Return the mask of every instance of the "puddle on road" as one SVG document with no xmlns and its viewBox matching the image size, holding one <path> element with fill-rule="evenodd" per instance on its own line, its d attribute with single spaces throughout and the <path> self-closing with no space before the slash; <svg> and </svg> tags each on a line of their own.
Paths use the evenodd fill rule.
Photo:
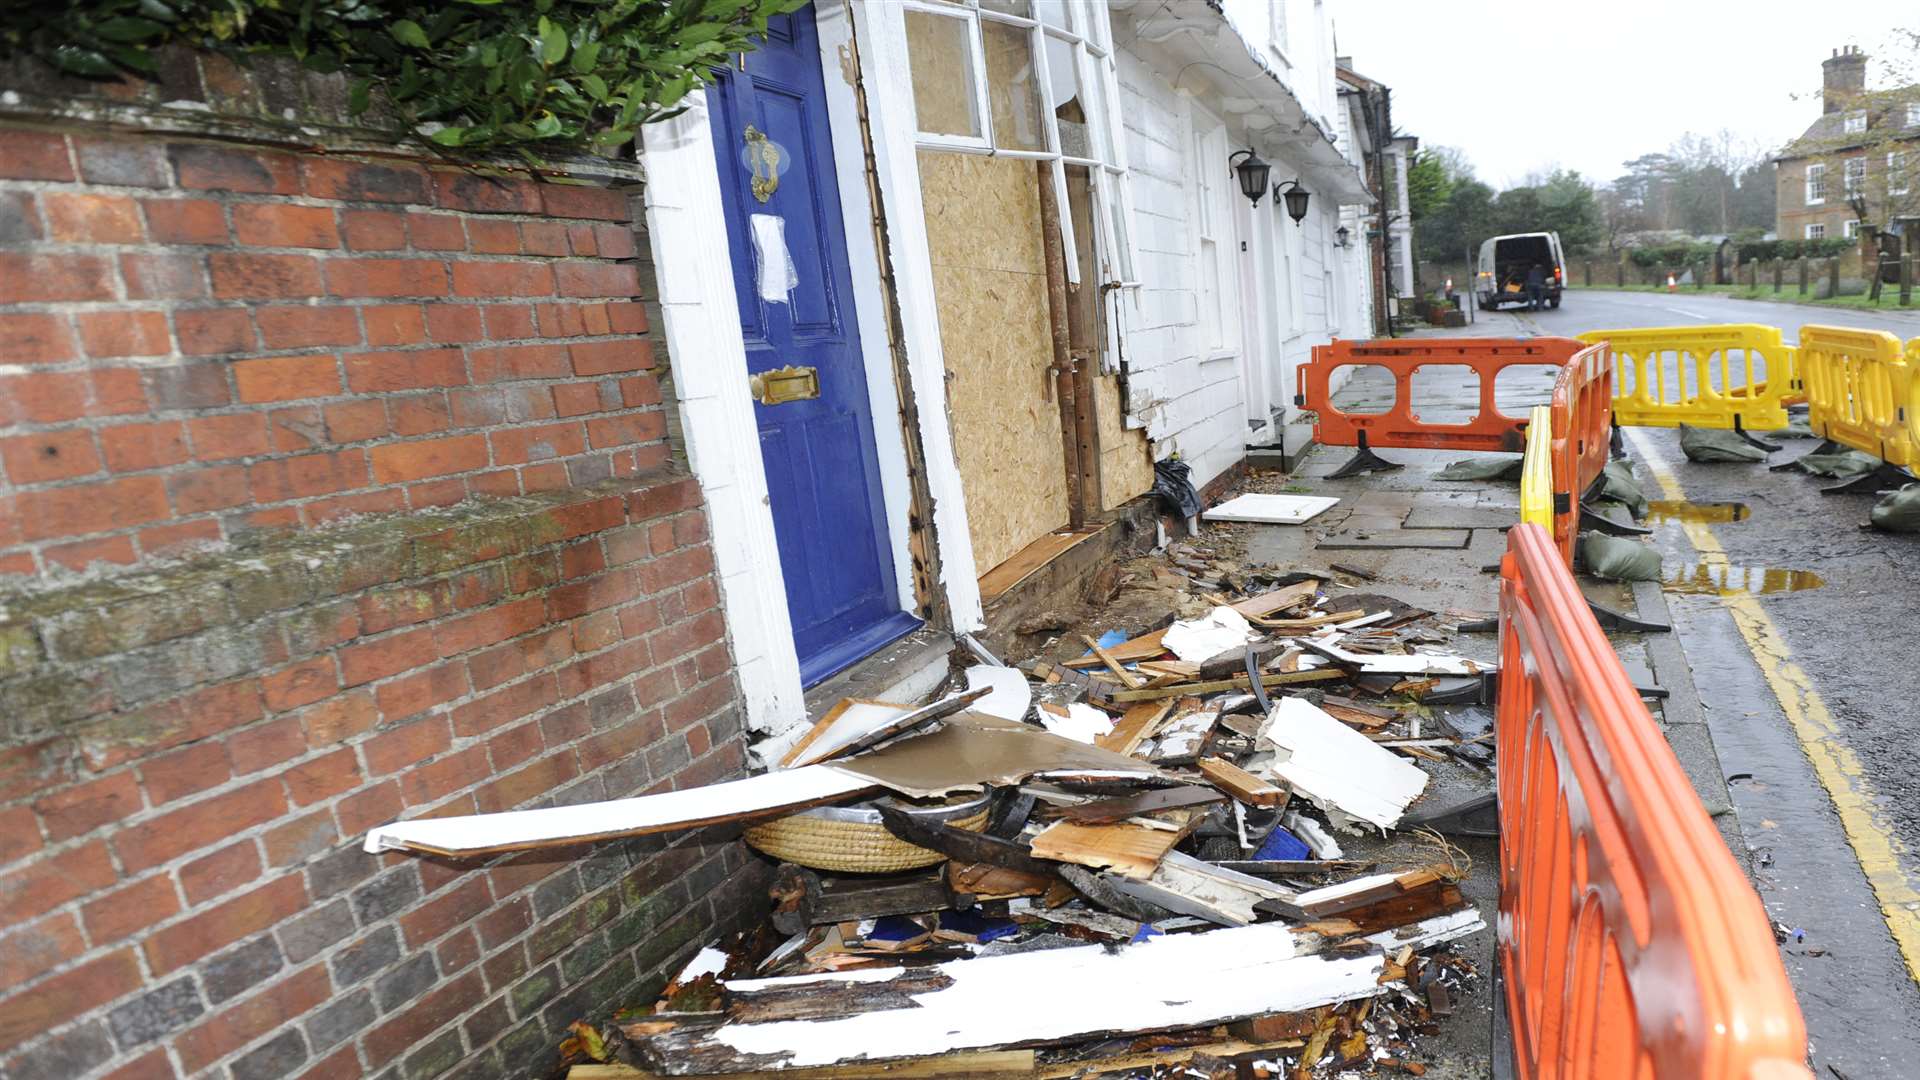
<svg viewBox="0 0 1920 1080">
<path fill-rule="evenodd" d="M 1699 503 L 1681 500 L 1653 500 L 1648 503 L 1647 524 L 1656 524 L 1669 521 L 1683 523 L 1716 524 L 1745 520 L 1752 514 L 1749 505 L 1739 502 L 1709 502 Z"/>
<path fill-rule="evenodd" d="M 1662 584 L 1664 592 L 1725 596 L 1742 594 L 1765 595 L 1802 591 L 1822 587 L 1826 581 L 1812 571 L 1767 567 L 1698 563 L 1664 574 Z"/>
</svg>

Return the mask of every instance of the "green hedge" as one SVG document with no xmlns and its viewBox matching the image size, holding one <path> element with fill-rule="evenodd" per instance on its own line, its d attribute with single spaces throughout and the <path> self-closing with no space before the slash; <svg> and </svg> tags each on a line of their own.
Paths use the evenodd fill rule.
<svg viewBox="0 0 1920 1080">
<path fill-rule="evenodd" d="M 157 66 L 151 50 L 174 41 L 244 60 L 259 52 L 292 55 L 314 71 L 347 73 L 353 114 L 366 116 L 376 94 L 385 99 L 397 139 L 423 140 L 452 153 L 491 154 L 507 149 L 535 161 L 540 153 L 618 152 L 644 123 L 674 114 L 688 91 L 711 80 L 733 54 L 751 49 L 772 16 L 797 9 L 805 0 L 436 0 L 74 0 L 59 4 L 0 0 L 0 56 L 30 54 L 69 74 L 100 79 L 152 76 Z"/>
</svg>

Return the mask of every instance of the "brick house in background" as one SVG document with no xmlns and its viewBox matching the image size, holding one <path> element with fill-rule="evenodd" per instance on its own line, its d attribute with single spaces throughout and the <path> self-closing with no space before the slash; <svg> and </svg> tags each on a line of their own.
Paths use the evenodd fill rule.
<svg viewBox="0 0 1920 1080">
<path fill-rule="evenodd" d="M 959 634 L 1004 631 L 1021 609 L 991 572 L 1077 526 L 1079 559 L 1111 561 L 1154 542 L 1154 462 L 1179 455 L 1203 488 L 1232 480 L 1250 448 L 1305 440 L 1284 404 L 1313 345 L 1368 333 L 1371 286 L 1358 223 L 1370 204 L 1354 133 L 1340 131 L 1331 20 L 1318 0 L 1168 4 L 852 3 L 802 8 L 676 118 L 643 128 L 637 160 L 560 162 L 547 182 L 411 153 L 341 122 L 342 81 L 267 60 L 251 70 L 174 52 L 153 84 L 99 85 L 18 66 L 0 75 L 0 625 L 0 1072 L 12 1080 L 142 1075 L 524 1077 L 547 1070 L 566 1024 L 644 999 L 699 944 L 765 911 L 768 864 L 721 831 L 460 862 L 364 852 L 364 831 L 388 821 L 604 800 L 705 784 L 773 759 L 837 696 L 914 699 L 938 683 Z M 1247 199 L 1233 169 L 1237 149 L 1272 162 L 1271 184 Z M 1272 187 L 1287 181 L 1311 197 L 1296 220 Z"/>
<path fill-rule="evenodd" d="M 1776 234 L 1784 240 L 1856 237 L 1862 224 L 1851 201 L 1856 195 L 1866 199 L 1868 225 L 1902 234 L 1920 224 L 1920 86 L 1911 93 L 1870 93 L 1866 87 L 1867 55 L 1848 45 L 1823 62 L 1822 114 L 1776 158 L 1777 207 Z"/>
</svg>

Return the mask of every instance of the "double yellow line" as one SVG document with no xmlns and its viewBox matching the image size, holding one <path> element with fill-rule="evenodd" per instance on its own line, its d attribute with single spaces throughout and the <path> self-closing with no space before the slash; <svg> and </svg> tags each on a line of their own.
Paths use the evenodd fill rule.
<svg viewBox="0 0 1920 1080">
<path fill-rule="evenodd" d="M 1783 636 L 1757 599 L 1749 593 L 1730 593 L 1721 598 L 1761 672 L 1778 701 L 1802 749 L 1837 810 L 1845 834 L 1879 902 L 1884 917 L 1912 977 L 1920 982 L 1920 891 L 1901 866 L 1903 847 L 1876 813 L 1874 791 L 1863 766 L 1806 673 L 1793 660 Z M 1685 501 L 1685 491 L 1657 448 L 1629 427 L 1624 429 L 1668 500 Z M 1706 523 L 1682 520 L 1682 528 L 1704 564 L 1727 565 L 1727 553 Z"/>
</svg>

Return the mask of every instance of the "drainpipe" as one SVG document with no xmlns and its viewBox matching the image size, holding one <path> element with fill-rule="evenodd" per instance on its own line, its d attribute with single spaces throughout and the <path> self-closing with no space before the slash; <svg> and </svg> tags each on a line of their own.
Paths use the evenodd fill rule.
<svg viewBox="0 0 1920 1080">
<path fill-rule="evenodd" d="M 1391 137 L 1390 104 L 1390 89 L 1384 86 L 1379 88 L 1376 104 L 1375 138 L 1374 142 L 1376 161 L 1375 175 L 1378 183 L 1378 221 L 1381 255 L 1380 284 L 1385 327 L 1388 337 L 1396 337 L 1392 321 L 1392 302 L 1393 298 L 1391 267 L 1390 228 L 1391 214 L 1385 162 L 1387 155 L 1387 144 Z"/>
<path fill-rule="evenodd" d="M 1077 380 L 1072 356 L 1066 291 L 1065 254 L 1060 225 L 1060 212 L 1048 162 L 1036 165 L 1042 235 L 1045 257 L 1053 364 L 1049 369 L 1054 378 L 1053 391 L 1059 407 L 1071 527 L 1078 528 L 1085 523 L 1076 386 Z"/>
</svg>

